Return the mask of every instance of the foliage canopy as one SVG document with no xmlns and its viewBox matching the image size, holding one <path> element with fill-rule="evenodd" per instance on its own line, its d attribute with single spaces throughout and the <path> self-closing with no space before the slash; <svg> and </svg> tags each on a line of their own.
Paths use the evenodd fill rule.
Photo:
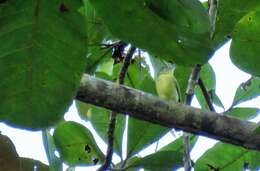
<svg viewBox="0 0 260 171">
<path fill-rule="evenodd" d="M 19 157 L 12 142 L 5 136 L 0 135 L 0 163 L 0 167 L 9 168 L 6 170 L 29 170 L 37 166 L 38 170 L 61 170 L 63 161 L 71 167 L 82 165 L 89 166 L 99 164 L 104 161 L 105 156 L 99 148 L 91 132 L 84 126 L 74 122 L 69 122 L 62 119 L 75 97 L 83 73 L 87 73 L 116 83 L 128 46 L 135 46 L 137 50 L 132 60 L 125 79 L 125 85 L 156 95 L 155 80 L 146 61 L 150 59 L 155 75 L 169 65 L 174 66 L 176 79 L 179 85 L 182 102 L 185 98 L 185 93 L 189 77 L 193 67 L 198 64 L 202 65 L 201 78 L 214 105 L 224 107 L 215 91 L 216 87 L 215 73 L 208 61 L 216 51 L 228 41 L 232 40 L 230 51 L 231 59 L 238 68 L 252 75 L 252 78 L 238 87 L 231 107 L 223 113 L 229 115 L 246 120 L 258 114 L 260 108 L 237 107 L 240 103 L 253 99 L 260 95 L 260 67 L 259 48 L 260 4 L 259 0 L 218 0 L 217 13 L 216 19 L 208 14 L 208 5 L 197 0 L 76 0 L 0 0 L 0 98 L 0 121 L 20 129 L 37 130 L 42 130 L 45 147 L 49 162 L 49 166 L 34 160 Z M 175 132 L 167 128 L 133 118 L 119 115 L 115 131 L 114 151 L 121 159 L 121 163 L 113 163 L 116 169 L 135 170 L 142 168 L 149 170 L 170 170 L 182 167 L 183 153 L 182 138 L 178 138 L 166 146 L 147 156 L 141 157 L 136 155 L 145 148 L 161 139 L 167 132 Z M 214 169 L 231 170 L 241 170 L 245 168 L 255 169 L 260 167 L 260 152 L 251 151 L 235 146 L 219 142 L 198 159 L 194 167 L 198 171 Z M 80 117 L 84 120 L 90 122 L 100 137 L 107 143 L 107 130 L 110 111 L 93 105 L 75 101 Z M 209 110 L 207 103 L 201 90 L 196 86 L 195 93 L 202 109 Z M 126 153 L 126 159 L 123 155 L 123 133 L 127 134 Z M 191 138 L 191 147 L 196 143 L 197 138 L 194 134 Z M 54 155 L 55 150 L 59 150 L 60 158 Z M 54 128 L 54 135 L 50 134 L 50 128 Z M 11 165 L 1 163 L 7 161 Z"/>
</svg>

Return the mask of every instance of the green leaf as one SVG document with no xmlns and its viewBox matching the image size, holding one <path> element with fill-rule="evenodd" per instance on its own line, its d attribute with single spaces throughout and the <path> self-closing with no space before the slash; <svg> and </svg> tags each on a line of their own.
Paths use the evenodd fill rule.
<svg viewBox="0 0 260 171">
<path fill-rule="evenodd" d="M 183 136 L 180 137 L 169 144 L 160 149 L 159 151 L 177 151 L 183 154 L 184 150 L 183 143 Z M 192 135 L 188 138 L 190 138 L 190 149 L 192 149 L 196 142 L 198 138 L 197 136 Z"/>
<path fill-rule="evenodd" d="M 62 162 L 60 158 L 55 155 L 55 151 L 56 149 L 54 141 L 52 136 L 49 131 L 49 130 L 45 129 L 47 130 L 42 131 L 42 138 L 45 151 L 49 164 L 50 170 L 53 171 L 57 171 L 63 170 L 62 166 Z"/>
<path fill-rule="evenodd" d="M 88 50 L 87 61 L 86 72 L 89 73 L 93 73 L 101 62 L 111 58 L 112 49 L 110 48 L 102 48 L 101 44 L 107 39 L 111 37 L 109 32 L 107 28 L 100 17 L 97 15 L 96 11 L 89 2 L 89 0 L 84 0 L 84 7 L 81 8 L 80 12 L 86 16 L 86 18 L 88 26 Z"/>
<path fill-rule="evenodd" d="M 0 106 L 1 110 L 0 117 L 1 121 L 5 121 L 7 123 L 18 127 L 36 129 L 45 128 L 54 124 L 60 119 L 67 110 L 73 99 L 80 82 L 81 76 L 85 68 L 86 44 L 86 27 L 84 17 L 78 13 L 78 8 L 84 4 L 79 0 L 62 0 L 42 1 L 28 0 L 24 1 L 20 0 L 10 0 L 0 5 L 0 45 L 0 75 L 1 79 L 0 88 L 0 95 L 1 99 Z"/>
<path fill-rule="evenodd" d="M 194 66 L 196 64 L 202 64 L 208 61 L 211 54 L 211 44 L 209 38 L 209 19 L 206 11 L 198 0 L 172 1 L 162 1 L 134 0 L 125 0 L 123 4 L 121 0 L 90 0 L 90 1 L 113 35 L 124 41 L 132 44 L 147 51 L 152 54 L 166 60 L 173 61 L 178 64 Z M 179 16 L 183 16 L 186 21 L 182 21 L 183 18 L 178 18 Z M 171 9 L 166 11 L 166 8 Z"/>
<path fill-rule="evenodd" d="M 109 122 L 109 118 L 111 111 L 96 106 L 83 103 L 79 101 L 76 101 L 76 105 L 80 116 L 83 119 L 91 122 L 92 125 L 97 132 L 100 137 L 107 143 L 107 133 Z M 121 115 L 117 115 L 117 119 L 115 131 L 114 147 L 114 151 L 122 157 L 122 147 L 123 135 L 125 127 L 125 116 Z"/>
<path fill-rule="evenodd" d="M 200 157 L 195 164 L 195 170 L 201 171 L 205 171 L 214 170 L 211 168 L 214 168 L 223 171 L 243 170 L 245 164 L 248 164 L 250 170 L 254 170 L 259 166 L 260 160 L 260 153 L 256 151 L 253 151 L 238 147 L 233 145 L 221 143 L 217 143 L 214 147 L 209 150 Z"/>
<path fill-rule="evenodd" d="M 256 76 L 260 76 L 260 70 L 258 64 L 259 62 L 260 64 L 260 59 L 258 56 L 260 52 L 260 49 L 258 48 L 260 44 L 260 33 L 259 29 L 260 25 L 260 11 L 252 11 L 242 18 L 237 24 L 234 29 L 232 38 L 233 37 L 230 50 L 230 56 L 233 63 L 239 68 L 244 71 Z"/>
<path fill-rule="evenodd" d="M 20 167 L 19 171 L 35 171 L 33 170 L 42 171 L 50 171 L 50 170 L 49 166 L 37 160 L 32 159 L 28 158 L 20 158 Z"/>
<path fill-rule="evenodd" d="M 128 139 L 127 148 L 127 156 L 128 158 L 139 152 L 146 147 L 157 141 L 165 134 L 169 131 L 169 128 L 161 127 L 163 126 L 158 125 L 132 118 L 129 118 L 128 125 L 128 130 L 127 141 Z"/>
<path fill-rule="evenodd" d="M 176 65 L 176 70 L 175 68 L 174 74 L 178 82 L 180 88 L 181 100 L 184 101 L 186 95 L 186 91 L 190 75 L 192 71 L 192 67 L 187 67 L 179 65 Z"/>
<path fill-rule="evenodd" d="M 132 162 L 127 168 L 141 168 L 148 169 L 151 171 L 171 171 L 178 168 L 182 166 L 183 160 L 182 156 L 183 156 L 180 152 L 174 151 L 159 151 L 159 152 L 146 156 L 143 158 L 139 158 Z"/>
<path fill-rule="evenodd" d="M 19 157 L 16 151 L 15 147 L 13 143 L 7 136 L 3 135 L 0 132 L 0 170 L 7 171 L 15 171 L 19 170 Z"/>
<path fill-rule="evenodd" d="M 260 78 L 254 77 L 252 78 L 251 78 L 247 81 L 241 84 L 240 85 L 237 89 L 235 95 L 235 96 L 233 100 L 233 104 L 232 106 L 236 105 L 243 102 L 256 98 L 258 96 L 260 96 Z"/>
<path fill-rule="evenodd" d="M 224 113 L 226 115 L 228 115 L 236 117 L 242 119 L 247 120 L 254 117 L 259 113 L 260 109 L 260 108 L 247 108 L 235 107 L 237 108 L 233 108 Z"/>
<path fill-rule="evenodd" d="M 54 132 L 53 139 L 54 137 L 55 144 L 59 153 L 60 153 L 61 157 L 67 164 L 71 166 L 80 165 L 95 165 L 100 162 L 104 160 L 104 156 L 103 154 L 98 147 L 91 133 L 87 128 L 82 125 L 72 121 L 67 121 L 69 122 L 65 122 L 58 125 Z"/>
<path fill-rule="evenodd" d="M 260 1 L 256 0 L 249 0 L 251 1 L 245 0 L 219 0 L 218 11 L 216 23 L 216 27 L 214 39 L 215 45 L 215 47 L 219 47 L 227 41 L 230 37 L 236 23 L 245 15 L 250 11 L 256 9 L 260 7 Z"/>
</svg>

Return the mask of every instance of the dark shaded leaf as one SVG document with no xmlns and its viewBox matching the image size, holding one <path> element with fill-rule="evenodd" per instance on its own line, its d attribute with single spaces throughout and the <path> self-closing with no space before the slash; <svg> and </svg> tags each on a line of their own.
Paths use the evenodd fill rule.
<svg viewBox="0 0 260 171">
<path fill-rule="evenodd" d="M 18 171 L 35 171 L 33 170 L 40 171 L 51 171 L 48 165 L 45 164 L 37 160 L 32 159 L 28 158 L 20 158 L 20 168 L 22 168 Z"/>
<path fill-rule="evenodd" d="M 14 145 L 10 139 L 7 136 L 3 135 L 0 132 L 0 170 L 7 171 L 15 171 L 19 170 L 20 165 L 19 161 L 19 157 L 17 153 Z"/>
<path fill-rule="evenodd" d="M 120 0 L 90 0 L 90 1 L 113 35 L 121 39 L 147 51 L 152 54 L 161 58 L 172 61 L 182 65 L 192 65 L 205 63 L 211 55 L 211 44 L 209 40 L 209 21 L 207 13 L 200 2 L 196 0 L 173 1 L 131 0 L 125 0 L 123 4 Z"/>
</svg>

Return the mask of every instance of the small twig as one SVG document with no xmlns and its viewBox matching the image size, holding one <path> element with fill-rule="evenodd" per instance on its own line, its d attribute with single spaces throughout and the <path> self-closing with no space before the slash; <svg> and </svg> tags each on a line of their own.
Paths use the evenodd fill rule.
<svg viewBox="0 0 260 171">
<path fill-rule="evenodd" d="M 214 37 L 216 26 L 216 24 L 217 14 L 219 1 L 217 0 L 208 0 L 209 8 L 210 25 L 211 29 L 210 36 L 212 40 Z"/>
<path fill-rule="evenodd" d="M 110 167 L 112 161 L 113 151 L 114 136 L 116 123 L 116 117 L 117 113 L 113 111 L 112 111 L 110 115 L 109 125 L 108 130 L 108 143 L 107 152 L 106 156 L 105 161 L 102 166 L 97 170 L 99 171 L 104 171 L 108 168 Z M 124 79 L 127 73 L 127 71 L 136 48 L 135 47 L 131 47 L 127 54 L 125 58 L 124 63 L 119 74 L 118 79 L 118 84 L 124 84 Z"/>
<path fill-rule="evenodd" d="M 188 84 L 186 91 L 186 95 L 185 104 L 187 105 L 191 105 L 192 97 L 193 99 L 195 87 L 199 79 L 200 72 L 201 68 L 201 65 L 196 65 L 191 74 L 189 79 Z M 184 160 L 183 158 L 184 163 L 184 167 L 185 171 L 191 171 L 192 167 L 192 163 L 190 157 L 190 145 L 189 140 L 190 136 L 189 134 L 184 132 L 183 138 L 184 150 Z"/>
<path fill-rule="evenodd" d="M 199 78 L 198 83 L 199 86 L 202 91 L 204 97 L 208 106 L 211 111 L 215 112 L 214 105 L 213 107 L 212 99 L 209 94 L 203 81 L 201 78 Z"/>
</svg>

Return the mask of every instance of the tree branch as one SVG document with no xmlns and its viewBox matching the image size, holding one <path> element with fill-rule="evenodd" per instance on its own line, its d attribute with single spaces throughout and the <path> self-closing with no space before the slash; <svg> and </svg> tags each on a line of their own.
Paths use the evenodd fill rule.
<svg viewBox="0 0 260 171">
<path fill-rule="evenodd" d="M 218 8 L 219 0 L 208 0 L 209 8 L 209 15 L 210 21 L 211 31 L 210 36 L 212 40 L 214 37 L 216 24 L 217 12 Z"/>
<path fill-rule="evenodd" d="M 185 104 L 189 106 L 191 105 L 191 102 L 194 95 L 195 87 L 197 85 L 199 77 L 200 77 L 200 73 L 201 67 L 200 65 L 196 65 L 192 71 L 192 72 L 189 79 L 187 89 L 186 91 L 186 95 Z M 190 156 L 190 143 L 189 141 L 190 137 L 189 133 L 184 132 L 183 136 L 184 154 L 184 160 L 183 158 L 184 163 L 184 167 L 185 171 L 191 171 L 192 168 L 192 164 Z"/>
<path fill-rule="evenodd" d="M 108 129 L 108 144 L 106 157 L 105 161 L 102 166 L 97 170 L 99 171 L 103 171 L 107 169 L 111 164 L 113 153 L 114 136 L 115 132 L 116 121 L 116 117 L 117 113 L 114 111 L 112 111 L 110 115 L 110 117 Z M 125 58 L 124 63 L 120 71 L 118 78 L 118 83 L 120 84 L 124 84 L 124 79 L 127 73 L 127 71 L 134 53 L 136 49 L 135 47 L 131 47 L 128 52 Z"/>
<path fill-rule="evenodd" d="M 95 78 L 85 74 L 82 79 L 81 85 L 77 94 L 76 98 L 81 101 L 110 109 L 122 114 L 127 114 L 132 117 L 150 122 L 152 123 L 159 124 L 166 127 L 179 129 L 196 134 L 208 137 L 229 143 L 241 146 L 249 149 L 260 150 L 260 135 L 253 132 L 258 127 L 257 124 L 247 121 L 243 121 L 233 117 L 224 115 L 220 115 L 214 112 L 202 110 L 192 107 L 170 101 L 166 101 L 156 96 L 124 86 L 119 86 L 114 83 Z"/>
</svg>

